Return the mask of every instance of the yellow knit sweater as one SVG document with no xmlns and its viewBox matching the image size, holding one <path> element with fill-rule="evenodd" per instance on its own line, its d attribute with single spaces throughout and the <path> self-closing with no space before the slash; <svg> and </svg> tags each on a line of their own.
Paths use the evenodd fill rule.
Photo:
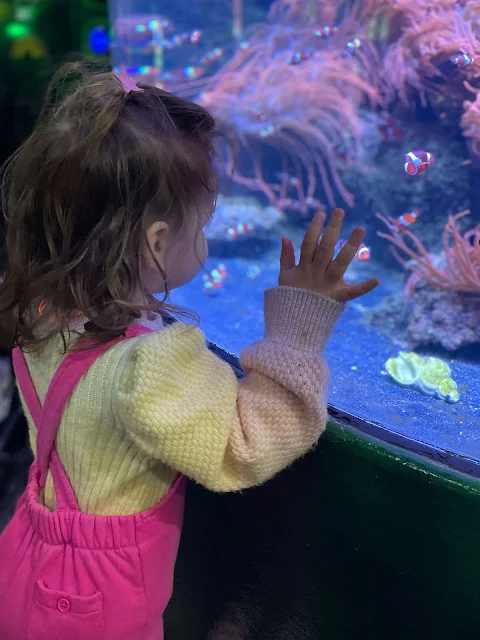
<svg viewBox="0 0 480 640">
<path fill-rule="evenodd" d="M 328 371 L 322 355 L 325 345 L 343 306 L 316 293 L 281 287 L 266 292 L 265 320 L 266 324 L 265 339 L 242 351 L 241 363 L 248 375 L 239 383 L 229 367 L 206 348 L 204 335 L 199 329 L 180 323 L 117 344 L 99 358 L 81 380 L 65 409 L 56 439 L 56 447 L 68 475 L 82 511 L 102 515 L 125 515 L 148 509 L 165 495 L 176 473 L 181 472 L 211 490 L 222 492 L 239 490 L 262 483 L 290 464 L 315 444 L 326 424 L 326 395 Z M 41 402 L 45 399 L 49 384 L 63 357 L 59 340 L 52 340 L 39 355 L 27 354 L 27 363 Z M 55 509 L 55 495 L 52 480 L 49 474 L 43 499 L 48 508 Z M 31 445 L 35 454 L 36 429 L 22 399 L 29 424 Z"/>
</svg>

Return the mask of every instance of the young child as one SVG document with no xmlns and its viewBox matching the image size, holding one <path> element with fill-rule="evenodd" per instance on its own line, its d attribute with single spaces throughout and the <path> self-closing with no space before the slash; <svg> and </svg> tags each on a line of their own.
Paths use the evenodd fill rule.
<svg viewBox="0 0 480 640">
<path fill-rule="evenodd" d="M 305 236 L 298 265 L 291 241 L 282 239 L 279 286 L 265 293 L 265 338 L 240 354 L 247 377 L 238 383 L 231 369 L 208 350 L 201 330 L 182 321 L 163 328 L 168 291 L 193 279 L 208 254 L 203 229 L 215 210 L 216 180 L 212 163 L 216 123 L 203 108 L 151 86 L 138 86 L 129 78 L 108 73 L 82 75 L 78 65 L 63 69 L 54 81 L 37 129 L 5 166 L 3 179 L 7 264 L 0 290 L 0 308 L 15 319 L 14 364 L 35 458 L 27 487 L 13 519 L 0 538 L 0 637 L 4 640 L 138 640 L 163 638 L 162 615 L 171 595 L 174 568 L 182 522 L 186 477 L 215 492 L 237 491 L 263 483 L 311 449 L 325 428 L 328 373 L 323 350 L 346 301 L 374 289 L 377 279 L 349 286 L 342 279 L 362 240 L 365 231 L 357 229 L 334 260 L 334 252 L 341 228 L 343 211 L 335 210 L 319 244 L 325 214 L 316 214 Z M 164 292 L 162 303 L 152 296 Z"/>
</svg>

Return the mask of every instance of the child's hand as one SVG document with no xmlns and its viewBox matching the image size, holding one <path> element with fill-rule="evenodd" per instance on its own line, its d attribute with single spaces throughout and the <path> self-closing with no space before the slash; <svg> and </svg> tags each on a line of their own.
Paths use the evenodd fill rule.
<svg viewBox="0 0 480 640">
<path fill-rule="evenodd" d="M 335 209 L 319 243 L 319 239 L 322 231 L 325 219 L 325 213 L 317 213 L 307 229 L 301 248 L 299 264 L 296 266 L 293 243 L 287 238 L 282 238 L 282 250 L 280 260 L 280 266 L 279 285 L 311 290 L 325 295 L 339 302 L 345 302 L 362 296 L 374 289 L 379 283 L 378 278 L 372 278 L 360 283 L 348 285 L 344 281 L 343 276 L 356 254 L 365 235 L 365 228 L 356 228 L 335 259 L 333 259 L 335 248 L 340 236 L 344 214 L 343 209 Z"/>
</svg>

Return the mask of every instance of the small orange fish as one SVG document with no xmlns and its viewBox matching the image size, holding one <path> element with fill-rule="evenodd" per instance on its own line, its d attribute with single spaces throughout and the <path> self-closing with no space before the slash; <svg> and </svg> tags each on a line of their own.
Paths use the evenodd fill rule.
<svg viewBox="0 0 480 640">
<path fill-rule="evenodd" d="M 200 30 L 194 30 L 190 35 L 190 41 L 192 44 L 196 44 L 200 40 L 202 33 Z"/>
<path fill-rule="evenodd" d="M 413 176 L 422 176 L 429 166 L 434 163 L 434 157 L 431 153 L 421 150 L 416 150 L 405 154 L 405 158 L 404 169 L 407 174 Z"/>
<path fill-rule="evenodd" d="M 356 38 L 355 38 L 351 41 L 346 43 L 346 44 L 343 51 L 342 52 L 342 56 L 350 58 L 354 56 L 356 52 L 361 46 L 361 41 L 358 37 Z"/>
<path fill-rule="evenodd" d="M 371 256 L 371 252 L 370 248 L 363 244 L 359 247 L 359 249 L 356 255 L 356 259 L 360 261 L 367 261 L 369 260 Z"/>
<path fill-rule="evenodd" d="M 224 280 L 227 278 L 228 273 L 225 264 L 219 264 L 216 268 L 211 271 L 203 276 L 204 283 L 203 286 L 205 292 L 210 292 L 222 288 Z"/>
<path fill-rule="evenodd" d="M 466 67 L 474 62 L 474 57 L 469 55 L 465 53 L 458 53 L 450 58 L 450 61 L 455 65 L 462 69 Z"/>
<path fill-rule="evenodd" d="M 200 59 L 200 64 L 204 65 L 209 64 L 219 59 L 223 56 L 225 52 L 223 48 L 217 47 L 204 54 Z"/>
<path fill-rule="evenodd" d="M 236 239 L 246 235 L 255 229 L 254 225 L 249 223 L 245 224 L 240 223 L 233 226 L 227 229 L 227 239 Z"/>
<path fill-rule="evenodd" d="M 315 31 L 315 36 L 316 36 L 320 38 L 328 38 L 334 36 L 338 31 L 338 26 L 325 26 L 320 29 Z"/>
<path fill-rule="evenodd" d="M 173 36 L 166 41 L 168 43 L 167 46 L 173 47 L 177 47 L 182 45 L 190 39 L 190 34 L 186 32 L 178 34 L 177 34 Z"/>
<path fill-rule="evenodd" d="M 290 58 L 288 64 L 291 65 L 297 65 L 308 60 L 312 55 L 312 53 L 308 53 L 304 51 L 300 52 L 295 52 Z"/>
<path fill-rule="evenodd" d="M 356 254 L 355 255 L 355 259 L 362 262 L 364 261 L 368 261 L 370 259 L 371 255 L 371 251 L 369 247 L 368 247 L 363 243 L 362 243 L 359 248 Z M 339 246 L 340 250 L 341 249 L 345 246 L 346 242 L 347 241 L 340 241 Z"/>
<path fill-rule="evenodd" d="M 391 222 L 390 229 L 395 232 L 401 232 L 408 228 L 412 224 L 416 222 L 421 213 L 421 209 L 415 209 L 410 212 L 407 212 L 403 214 L 398 218 Z"/>
<path fill-rule="evenodd" d="M 186 77 L 190 79 L 195 79 L 200 77 L 204 74 L 205 70 L 201 67 L 189 66 L 184 68 L 183 72 Z"/>
</svg>

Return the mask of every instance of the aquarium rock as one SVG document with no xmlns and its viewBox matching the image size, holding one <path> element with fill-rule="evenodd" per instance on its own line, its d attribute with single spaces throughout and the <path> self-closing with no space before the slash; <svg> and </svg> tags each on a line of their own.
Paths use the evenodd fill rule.
<svg viewBox="0 0 480 640">
<path fill-rule="evenodd" d="M 442 246 L 442 236 L 446 215 L 452 215 L 471 206 L 470 191 L 471 176 L 469 167 L 462 166 L 462 160 L 469 156 L 464 140 L 458 140 L 455 136 L 459 132 L 444 132 L 436 137 L 417 131 L 410 124 L 404 128 L 409 132 L 407 138 L 401 142 L 383 143 L 374 156 L 368 156 L 369 148 L 365 154 L 364 162 L 369 167 L 369 171 L 350 171 L 345 174 L 345 183 L 356 196 L 356 210 L 361 213 L 362 221 L 366 226 L 374 254 L 380 262 L 390 267 L 394 264 L 390 252 L 385 251 L 385 244 L 373 232 L 380 228 L 374 213 L 379 212 L 392 218 L 396 218 L 418 207 L 422 211 L 414 230 L 420 239 L 433 251 L 439 251 Z M 399 175 L 403 168 L 404 153 L 413 148 L 425 149 L 432 153 L 435 159 L 433 166 L 418 180 L 406 176 L 399 180 Z M 458 162 L 452 162 L 452 158 L 459 158 Z"/>
<path fill-rule="evenodd" d="M 455 351 L 465 346 L 480 345 L 480 297 L 457 294 L 434 288 L 419 280 L 414 297 L 406 301 L 402 292 L 388 297 L 375 307 L 365 310 L 363 321 L 375 326 L 386 335 L 395 336 L 395 342 L 412 348 L 434 346 L 439 346 L 448 351 Z"/>
<path fill-rule="evenodd" d="M 285 220 L 285 214 L 281 210 L 271 206 L 264 207 L 256 198 L 248 196 L 225 196 L 219 195 L 217 199 L 215 212 L 212 219 L 207 226 L 205 231 L 207 239 L 229 241 L 229 237 L 228 230 L 238 225 L 252 225 L 256 231 L 269 231 Z"/>
<path fill-rule="evenodd" d="M 389 375 L 399 386 L 415 388 L 425 395 L 434 396 L 442 400 L 453 403 L 459 402 L 460 396 L 456 382 L 452 379 L 450 366 L 441 359 L 433 357 L 423 357 L 413 352 L 400 351 L 398 356 L 389 358 L 385 363 L 385 367 Z"/>
</svg>

